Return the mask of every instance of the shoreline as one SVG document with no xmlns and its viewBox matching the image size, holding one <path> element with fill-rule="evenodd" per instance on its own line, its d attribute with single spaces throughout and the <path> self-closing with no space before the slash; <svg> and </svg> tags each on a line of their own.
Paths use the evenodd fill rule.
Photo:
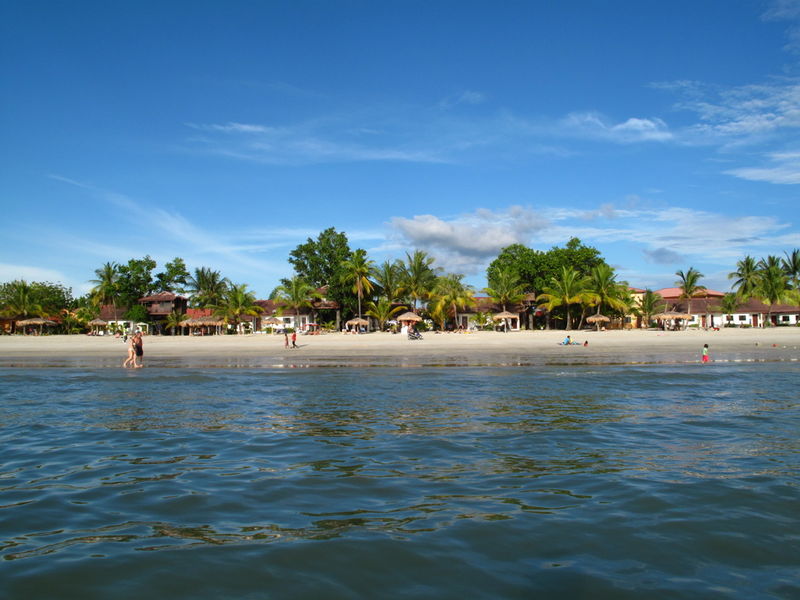
<svg viewBox="0 0 800 600">
<path fill-rule="evenodd" d="M 282 335 L 255 334 L 240 336 L 148 336 L 144 339 L 145 367 L 206 367 L 237 368 L 368 366 L 404 367 L 419 366 L 512 366 L 647 364 L 698 364 L 703 344 L 709 344 L 712 362 L 723 363 L 800 361 L 800 327 L 781 328 L 668 331 L 651 330 L 573 331 L 541 331 L 453 333 L 425 332 L 423 340 L 412 341 L 401 335 L 377 332 L 355 335 L 336 333 L 298 337 L 298 349 L 285 349 Z M 126 356 L 126 347 L 121 338 L 79 335 L 56 335 L 52 336 L 0 336 L 0 368 L 71 367 L 119 367 Z M 567 334 L 582 345 L 568 346 L 559 345 Z"/>
</svg>

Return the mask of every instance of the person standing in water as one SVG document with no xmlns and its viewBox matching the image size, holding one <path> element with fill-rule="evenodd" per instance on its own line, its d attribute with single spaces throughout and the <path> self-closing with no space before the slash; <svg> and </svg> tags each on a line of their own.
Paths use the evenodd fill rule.
<svg viewBox="0 0 800 600">
<path fill-rule="evenodd" d="M 127 356 L 125 360 L 122 365 L 123 368 L 131 367 L 135 367 L 136 354 L 135 351 L 135 336 L 131 336 L 127 341 Z"/>
<path fill-rule="evenodd" d="M 143 336 L 142 332 L 138 332 L 134 337 L 135 342 L 134 345 L 135 358 L 134 363 L 134 368 L 143 368 Z M 137 362 L 137 358 L 138 360 L 138 365 Z"/>
<path fill-rule="evenodd" d="M 709 353 L 708 344 L 704 344 L 702 351 L 702 355 L 701 362 L 704 363 L 708 363 L 710 359 L 709 357 Z"/>
</svg>

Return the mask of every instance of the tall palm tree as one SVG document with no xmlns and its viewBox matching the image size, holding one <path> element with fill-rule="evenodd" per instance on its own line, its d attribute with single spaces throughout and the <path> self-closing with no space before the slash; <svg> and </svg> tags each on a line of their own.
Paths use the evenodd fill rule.
<svg viewBox="0 0 800 600">
<path fill-rule="evenodd" d="M 240 331 L 240 324 L 242 316 L 256 316 L 263 312 L 263 308 L 255 304 L 256 298 L 254 293 L 247 290 L 247 284 L 231 284 L 226 291 L 222 298 L 221 303 L 213 307 L 215 316 L 219 317 L 228 322 L 232 321 L 235 326 L 238 334 Z"/>
<path fill-rule="evenodd" d="M 403 293 L 402 278 L 403 271 L 402 264 L 398 261 L 385 261 L 372 269 L 372 279 L 380 290 L 382 295 L 391 303 L 400 299 Z"/>
<path fill-rule="evenodd" d="M 753 257 L 747 255 L 741 260 L 737 261 L 735 271 L 728 274 L 728 279 L 734 279 L 733 288 L 737 295 L 742 300 L 746 300 L 751 297 L 758 283 L 758 273 L 759 269 L 758 265 Z"/>
<path fill-rule="evenodd" d="M 545 286 L 537 299 L 543 301 L 541 305 L 550 310 L 563 305 L 566 310 L 566 330 L 571 330 L 571 317 L 569 309 L 570 305 L 591 301 L 593 296 L 589 289 L 588 279 L 581 276 L 578 271 L 570 267 L 563 267 L 558 277 L 552 277 L 549 286 Z"/>
<path fill-rule="evenodd" d="M 107 262 L 99 269 L 95 270 L 96 278 L 89 281 L 95 285 L 90 292 L 93 301 L 99 306 L 111 304 L 113 308 L 115 321 L 117 319 L 117 301 L 119 297 L 119 277 L 120 273 L 118 264 L 113 262 Z"/>
<path fill-rule="evenodd" d="M 764 271 L 772 267 L 782 268 L 782 260 L 779 256 L 773 255 L 768 255 L 767 257 L 763 258 L 758 262 L 758 266 L 759 270 Z"/>
<path fill-rule="evenodd" d="M 282 314 L 287 309 L 293 310 L 297 316 L 299 321 L 299 315 L 302 308 L 313 308 L 313 300 L 321 296 L 314 286 L 305 281 L 301 276 L 295 276 L 278 287 L 273 292 L 272 297 L 278 301 L 281 306 L 278 313 Z"/>
<path fill-rule="evenodd" d="M 792 289 L 796 290 L 800 290 L 800 249 L 795 248 L 791 253 L 785 252 L 786 258 L 782 259 L 782 264 L 784 272 L 791 282 Z"/>
<path fill-rule="evenodd" d="M 638 309 L 640 314 L 644 319 L 645 327 L 648 327 L 652 319 L 653 315 L 660 311 L 663 308 L 664 304 L 663 298 L 658 294 L 647 288 L 642 296 Z"/>
<path fill-rule="evenodd" d="M 436 285 L 433 291 L 433 296 L 434 300 L 433 305 L 435 312 L 439 313 L 443 315 L 442 326 L 444 330 L 444 321 L 448 315 L 452 315 L 454 322 L 457 328 L 458 314 L 458 310 L 475 304 L 472 289 L 470 286 L 464 284 L 462 280 L 464 276 L 460 274 L 449 274 L 438 278 Z"/>
<path fill-rule="evenodd" d="M 792 301 L 793 295 L 788 285 L 788 278 L 780 267 L 774 264 L 761 271 L 757 288 L 755 294 L 762 302 L 768 306 L 767 324 L 772 324 L 771 317 L 772 305 Z"/>
<path fill-rule="evenodd" d="M 361 306 L 364 293 L 371 294 L 373 288 L 373 284 L 369 277 L 374 267 L 374 262 L 367 258 L 367 254 L 365 250 L 361 249 L 356 249 L 349 259 L 342 262 L 342 277 L 343 283 L 353 283 L 353 291 L 357 294 L 358 302 L 358 317 L 362 318 L 362 311 Z"/>
<path fill-rule="evenodd" d="M 625 299 L 628 295 L 627 284 L 623 282 L 616 281 L 616 275 L 613 268 L 603 262 L 593 268 L 590 272 L 589 279 L 589 291 L 595 296 L 594 301 L 597 307 L 596 315 L 600 315 L 602 306 L 608 307 L 611 311 L 624 311 L 628 306 Z"/>
<path fill-rule="evenodd" d="M 415 250 L 413 254 L 406 253 L 406 261 L 403 265 L 402 270 L 402 286 L 406 295 L 411 299 L 415 313 L 418 307 L 418 301 L 426 299 L 429 295 L 435 284 L 436 280 L 437 269 L 433 267 L 434 259 L 425 252 L 420 250 Z"/>
<path fill-rule="evenodd" d="M 374 318 L 378 321 L 380 330 L 383 330 L 385 322 L 391 318 L 395 314 L 403 310 L 403 307 L 399 306 L 393 306 L 390 300 L 385 297 L 380 297 L 377 302 L 369 302 L 366 314 Z"/>
<path fill-rule="evenodd" d="M 501 306 L 504 313 L 507 309 L 507 305 L 519 303 L 524 297 L 524 285 L 515 271 L 509 268 L 501 268 L 495 272 L 493 278 L 489 281 L 490 286 L 484 289 L 484 292 L 488 294 L 492 301 Z M 506 318 L 505 323 L 505 331 L 509 331 L 510 328 Z"/>
<path fill-rule="evenodd" d="M 740 298 L 734 293 L 726 293 L 721 300 L 720 305 L 720 309 L 726 316 L 731 317 L 737 310 L 738 306 L 740 302 Z"/>
<path fill-rule="evenodd" d="M 166 318 L 166 328 L 171 330 L 171 335 L 175 336 L 175 332 L 176 328 L 179 332 L 182 332 L 182 323 L 185 318 L 185 315 L 177 311 L 172 311 Z"/>
<path fill-rule="evenodd" d="M 212 307 L 220 304 L 227 290 L 230 283 L 227 279 L 222 277 L 221 273 L 205 267 L 201 267 L 194 270 L 194 275 L 189 277 L 187 283 L 187 292 L 192 296 L 192 302 L 195 307 L 201 308 Z"/>
<path fill-rule="evenodd" d="M 704 275 L 692 267 L 685 272 L 680 270 L 675 273 L 680 279 L 675 283 L 681 291 L 680 298 L 685 298 L 687 301 L 687 314 L 691 318 L 691 298 L 706 290 L 705 286 L 699 285 L 699 281 Z M 687 318 L 684 324 L 684 330 L 687 328 L 689 319 Z"/>
</svg>

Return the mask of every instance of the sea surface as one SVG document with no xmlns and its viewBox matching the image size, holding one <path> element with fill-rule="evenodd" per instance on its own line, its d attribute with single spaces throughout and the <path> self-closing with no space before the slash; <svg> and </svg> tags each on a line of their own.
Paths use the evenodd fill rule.
<svg viewBox="0 0 800 600">
<path fill-rule="evenodd" d="M 800 599 L 800 364 L 787 362 L 710 364 L 411 367 L 206 368 L 181 366 L 142 368 L 0 368 L 0 597 L 12 599 L 309 598 L 460 598 Z"/>
</svg>

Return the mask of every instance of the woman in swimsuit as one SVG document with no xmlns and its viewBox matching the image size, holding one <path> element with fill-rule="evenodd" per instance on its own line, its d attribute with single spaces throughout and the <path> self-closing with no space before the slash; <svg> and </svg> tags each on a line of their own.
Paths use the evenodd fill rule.
<svg viewBox="0 0 800 600">
<path fill-rule="evenodd" d="M 128 351 L 126 360 L 123 363 L 122 367 L 125 368 L 129 366 L 135 366 L 135 359 L 136 355 L 135 350 L 135 344 L 136 336 L 132 336 L 128 339 L 127 346 Z"/>
<path fill-rule="evenodd" d="M 142 333 L 138 332 L 135 337 L 136 341 L 134 347 L 135 357 L 138 358 L 138 365 L 134 359 L 134 368 L 143 368 L 143 344 Z"/>
</svg>

